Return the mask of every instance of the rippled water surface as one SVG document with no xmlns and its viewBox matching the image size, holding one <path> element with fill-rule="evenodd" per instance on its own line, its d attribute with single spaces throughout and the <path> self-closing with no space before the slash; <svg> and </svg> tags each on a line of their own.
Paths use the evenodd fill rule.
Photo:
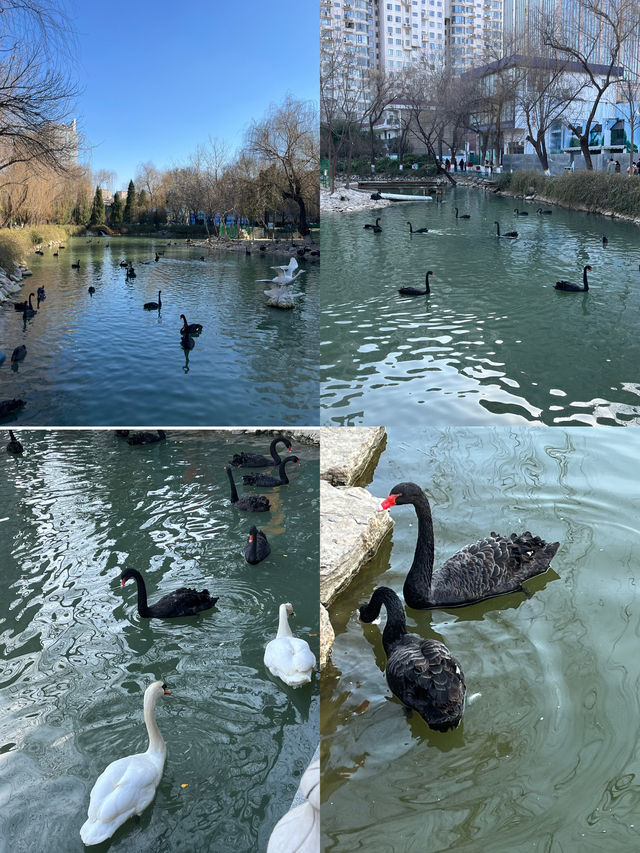
<svg viewBox="0 0 640 853">
<path fill-rule="evenodd" d="M 0 549 L 3 594 L 0 598 L 0 850 L 15 853 L 83 850 L 78 831 L 85 820 L 91 785 L 110 761 L 147 748 L 142 712 L 142 692 L 153 679 L 164 678 L 173 694 L 158 701 L 157 721 L 167 744 L 167 761 L 156 796 L 137 824 L 129 820 L 110 841 L 90 849 L 131 851 L 264 850 L 273 826 L 289 806 L 319 738 L 317 683 L 294 690 L 275 680 L 263 667 L 263 646 L 276 635 L 279 603 L 291 600 L 296 612 L 290 623 L 295 634 L 308 639 L 316 654 L 318 629 L 317 448 L 293 445 L 301 461 L 287 488 L 263 490 L 272 500 L 271 513 L 245 513 L 231 508 L 222 466 L 235 450 L 264 448 L 269 439 L 223 434 L 169 432 L 166 443 L 131 448 L 111 432 L 41 432 L 26 430 L 19 433 L 26 450 L 22 458 L 0 457 Z M 174 620 L 143 620 L 137 615 L 134 583 L 120 589 L 119 576 L 124 566 L 137 568 L 145 574 L 151 602 L 183 584 L 207 588 L 220 599 L 213 611 Z M 242 557 L 247 531 L 253 522 L 265 529 L 273 549 L 268 560 L 251 567 Z"/>
<path fill-rule="evenodd" d="M 455 424 L 466 425 L 528 422 L 550 424 L 623 424 L 640 422 L 640 338 L 637 324 L 640 310 L 639 235 L 637 226 L 554 207 L 552 216 L 535 216 L 536 204 L 458 189 L 445 196 L 445 203 L 401 203 L 381 210 L 383 233 L 375 234 L 362 228 L 378 214 L 372 211 L 341 216 L 323 214 L 321 378 L 324 424 L 387 423 L 390 407 L 407 423 Z M 553 288 L 559 278 L 581 283 L 583 265 L 593 266 L 589 293 L 562 293 Z M 433 271 L 431 296 L 409 298 L 396 293 L 402 285 L 422 287 L 427 269 Z M 517 240 L 496 239 L 493 221 L 500 220 L 503 231 L 517 229 Z M 415 227 L 429 227 L 428 235 L 409 235 L 406 219 Z M 471 219 L 455 221 L 455 206 L 471 214 Z M 514 207 L 528 210 L 529 216 L 514 216 Z M 602 235 L 606 233 L 609 243 L 603 248 Z"/>
<path fill-rule="evenodd" d="M 337 636 L 330 666 L 323 672 L 322 696 L 324 850 L 399 853 L 455 851 L 492 853 L 578 851 L 629 851 L 637 848 L 640 807 L 640 657 L 640 596 L 638 587 L 640 440 L 636 432 L 605 429 L 592 431 L 509 428 L 431 430 L 400 435 L 392 430 L 370 491 L 384 497 L 398 481 L 415 480 L 425 487 L 433 508 L 436 566 L 459 548 L 493 530 L 506 534 L 527 529 L 561 545 L 549 571 L 526 583 L 533 595 L 514 594 L 457 610 L 407 611 L 409 632 L 444 641 L 464 668 L 467 687 L 466 711 L 459 729 L 446 733 L 433 732 L 418 716 L 408 718 L 386 684 L 380 626 L 359 624 L 355 611 L 378 585 L 389 585 L 400 594 L 415 548 L 416 520 L 412 506 L 395 508 L 393 537 L 330 610 Z"/>
<path fill-rule="evenodd" d="M 18 302 L 45 284 L 46 298 L 35 316 L 25 322 L 12 306 L 13 300 L 0 304 L 0 348 L 8 357 L 0 369 L 0 399 L 19 397 L 27 403 L 14 422 L 45 425 L 208 425 L 318 423 L 318 264 L 301 260 L 300 296 L 293 311 L 266 307 L 265 286 L 255 280 L 274 277 L 270 266 L 288 262 L 286 255 L 262 256 L 228 252 L 205 254 L 206 260 L 199 260 L 204 250 L 161 240 L 110 238 L 88 242 L 84 239 L 71 240 L 55 259 L 50 252 L 28 258 L 33 275 L 14 297 Z M 200 323 L 205 328 L 188 353 L 180 346 L 180 313 L 191 323 Z M 25 343 L 28 356 L 13 368 L 8 364 L 12 350 Z M 134 261 L 137 277 L 129 282 L 119 264 L 123 258 Z M 158 290 L 162 290 L 162 311 L 143 311 L 143 303 L 157 300 Z M 153 262 L 155 249 L 166 253 L 157 264 Z M 87 290 L 91 284 L 97 289 L 92 297 Z M 80 270 L 70 268 L 79 258 Z"/>
</svg>

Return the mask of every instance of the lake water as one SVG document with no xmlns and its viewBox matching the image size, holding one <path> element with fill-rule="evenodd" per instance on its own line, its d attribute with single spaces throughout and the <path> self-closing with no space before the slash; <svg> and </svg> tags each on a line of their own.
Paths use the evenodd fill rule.
<svg viewBox="0 0 640 853">
<path fill-rule="evenodd" d="M 175 241 L 115 238 L 77 239 L 68 242 L 56 259 L 50 251 L 28 258 L 33 275 L 14 299 L 18 302 L 44 284 L 47 297 L 34 317 L 25 322 L 9 301 L 0 304 L 0 348 L 8 357 L 0 369 L 0 399 L 19 397 L 28 403 L 13 421 L 33 425 L 204 425 L 318 423 L 318 291 L 319 269 L 317 262 L 299 261 L 305 272 L 299 280 L 300 297 L 291 311 L 268 308 L 259 279 L 275 276 L 271 266 L 289 262 L 286 255 L 263 256 L 231 252 L 211 253 Z M 188 353 L 181 346 L 179 314 L 205 327 Z M 14 347 L 25 343 L 28 356 L 12 369 L 9 362 Z M 119 264 L 122 259 L 133 260 L 138 277 L 128 282 Z M 143 311 L 143 303 L 157 300 L 158 290 L 162 290 L 162 311 Z M 153 262 L 155 249 L 166 253 L 157 264 Z M 97 288 L 92 297 L 88 292 L 89 285 Z M 70 269 L 79 258 L 80 270 Z"/>
<path fill-rule="evenodd" d="M 559 853 L 563 851 L 625 852 L 637 848 L 640 807 L 640 659 L 637 652 L 640 633 L 640 588 L 637 577 L 640 530 L 637 482 L 640 478 L 640 433 L 604 428 L 592 431 L 521 427 L 516 428 L 388 430 L 388 443 L 369 490 L 384 497 L 398 481 L 415 480 L 425 488 L 431 500 L 434 520 L 436 567 L 459 548 L 493 530 L 506 534 L 527 529 L 561 545 L 549 571 L 526 583 L 533 595 L 513 594 L 457 610 L 407 611 L 408 631 L 444 641 L 460 662 L 466 675 L 467 703 L 461 726 L 448 734 L 433 731 L 415 714 L 409 720 L 386 684 L 380 626 L 359 624 L 355 611 L 378 585 L 388 585 L 399 593 L 413 556 L 417 526 L 413 507 L 399 507 L 391 512 L 396 524 L 391 539 L 329 611 L 337 634 L 331 661 L 322 677 L 323 834 L 326 853 L 365 850 L 374 853 L 413 853 L 451 851 L 458 853 Z"/>
<path fill-rule="evenodd" d="M 270 440 L 218 432 L 168 432 L 167 442 L 132 448 L 109 431 L 20 431 L 26 451 L 19 459 L 0 452 L 0 551 L 3 567 L 0 607 L 0 850 L 7 853 L 40 853 L 84 850 L 78 831 L 85 820 L 91 786 L 109 762 L 148 747 L 141 708 L 144 689 L 156 678 L 163 678 L 173 693 L 158 701 L 157 721 L 167 744 L 167 759 L 156 797 L 137 823 L 129 820 L 110 841 L 90 849 L 124 851 L 264 850 L 273 826 L 288 808 L 318 741 L 319 705 L 317 680 L 294 691 L 272 677 L 263 665 L 264 645 L 276 635 L 279 603 L 290 600 L 296 609 L 290 627 L 318 652 L 318 448 L 293 443 L 301 462 L 284 488 L 258 491 L 270 495 L 272 511 L 258 514 L 232 509 L 223 464 L 239 449 L 264 450 Z M 138 568 L 145 575 L 151 602 L 183 584 L 208 589 L 220 598 L 215 609 L 193 617 L 170 620 L 143 620 L 137 615 L 135 583 L 120 587 L 119 576 L 124 567 Z M 272 554 L 256 567 L 245 562 L 242 550 L 252 523 L 266 530 Z"/>
<path fill-rule="evenodd" d="M 376 211 L 322 217 L 321 399 L 323 424 L 338 425 L 387 423 L 389 410 L 408 424 L 469 425 L 541 423 L 546 425 L 640 423 L 640 339 L 637 320 L 640 310 L 640 235 L 635 225 L 553 207 L 552 216 L 536 216 L 538 204 L 461 189 L 446 193 L 444 203 L 400 203 L 380 210 L 383 230 L 379 235 L 363 229 L 363 223 L 375 221 Z M 553 288 L 559 278 L 581 283 L 583 265 L 592 265 L 589 293 L 562 293 Z M 410 298 L 397 294 L 400 286 L 423 287 L 426 270 L 433 270 L 431 296 Z M 518 239 L 496 239 L 493 220 L 500 220 L 502 231 L 517 229 Z M 408 234 L 407 219 L 416 227 L 429 227 L 427 235 Z M 454 206 L 472 215 L 470 220 L 455 220 Z M 515 207 L 529 211 L 529 216 L 515 216 Z"/>
</svg>

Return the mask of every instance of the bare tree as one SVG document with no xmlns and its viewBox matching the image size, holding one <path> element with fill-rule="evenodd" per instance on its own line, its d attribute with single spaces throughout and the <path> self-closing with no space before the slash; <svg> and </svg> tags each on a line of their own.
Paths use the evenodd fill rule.
<svg viewBox="0 0 640 853">
<path fill-rule="evenodd" d="M 375 144 L 374 127 L 398 92 L 399 84 L 395 77 L 388 75 L 382 70 L 378 70 L 371 73 L 369 77 L 369 95 L 366 115 L 369 131 L 371 161 L 373 164 L 375 157 Z"/>
<path fill-rule="evenodd" d="M 355 142 L 362 129 L 367 113 L 367 80 L 364 70 L 357 65 L 355 56 L 337 36 L 323 38 L 321 50 L 320 100 L 322 137 L 324 144 L 324 150 L 329 162 L 330 193 L 335 191 L 336 172 L 338 159 L 345 154 L 347 161 L 347 188 L 350 180 L 351 163 Z"/>
<path fill-rule="evenodd" d="M 601 100 L 609 88 L 620 76 L 624 49 L 638 31 L 639 7 L 637 0 L 575 0 L 575 15 L 561 16 L 559 12 L 542 16 L 540 24 L 543 44 L 552 49 L 556 54 L 576 63 L 586 76 L 592 91 L 590 102 L 584 105 L 588 111 L 585 117 L 568 120 L 567 124 L 579 141 L 587 170 L 593 169 L 589 146 L 591 128 Z M 580 28 L 576 27 L 576 21 L 583 22 Z"/>
<path fill-rule="evenodd" d="M 75 42 L 62 9 L 43 0 L 0 0 L 0 172 L 18 163 L 31 163 L 34 169 L 45 168 L 65 173 L 75 164 L 76 140 L 63 126 L 70 115 L 77 88 L 68 71 L 70 46 Z"/>
<path fill-rule="evenodd" d="M 634 68 L 626 66 L 624 73 L 624 79 L 619 82 L 618 90 L 619 98 L 617 106 L 629 124 L 629 175 L 633 175 L 634 161 L 634 140 L 636 128 L 638 127 L 638 115 L 640 108 L 640 77 Z"/>
<path fill-rule="evenodd" d="M 549 174 L 549 164 L 546 137 L 551 126 L 567 116 L 567 111 L 587 86 L 587 81 L 574 73 L 567 67 L 567 60 L 550 57 L 518 56 L 513 59 L 518 62 L 522 71 L 516 91 L 516 103 L 526 123 L 526 138 L 534 148 L 544 172 Z"/>
<path fill-rule="evenodd" d="M 258 157 L 266 166 L 276 165 L 280 193 L 283 199 L 292 201 L 298 208 L 298 231 L 303 236 L 310 234 L 307 218 L 307 207 L 309 203 L 316 203 L 319 192 L 319 153 L 316 108 L 309 102 L 303 102 L 288 95 L 281 105 L 271 105 L 266 118 L 259 122 L 253 121 L 247 135 L 247 150 Z"/>
</svg>

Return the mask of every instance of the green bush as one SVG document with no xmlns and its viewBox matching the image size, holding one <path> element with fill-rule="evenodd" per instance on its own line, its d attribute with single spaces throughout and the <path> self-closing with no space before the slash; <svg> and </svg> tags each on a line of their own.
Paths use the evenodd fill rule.
<svg viewBox="0 0 640 853">
<path fill-rule="evenodd" d="M 45 238 L 42 233 L 35 229 L 33 229 L 30 233 L 31 242 L 33 246 L 37 246 L 44 242 Z"/>
</svg>

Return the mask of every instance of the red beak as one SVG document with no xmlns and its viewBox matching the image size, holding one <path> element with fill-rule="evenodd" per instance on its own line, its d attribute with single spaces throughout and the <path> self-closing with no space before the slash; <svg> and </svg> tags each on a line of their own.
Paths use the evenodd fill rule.
<svg viewBox="0 0 640 853">
<path fill-rule="evenodd" d="M 250 543 L 254 541 L 254 539 L 253 535 L 250 535 L 249 537 L 249 541 Z"/>
<path fill-rule="evenodd" d="M 395 505 L 397 500 L 401 496 L 398 494 L 391 494 L 381 502 L 377 508 L 377 511 L 380 512 L 387 510 L 391 507 Z"/>
<path fill-rule="evenodd" d="M 121 581 L 121 587 L 125 587 L 124 586 L 126 582 L 126 581 L 127 580 L 123 579 Z"/>
</svg>

